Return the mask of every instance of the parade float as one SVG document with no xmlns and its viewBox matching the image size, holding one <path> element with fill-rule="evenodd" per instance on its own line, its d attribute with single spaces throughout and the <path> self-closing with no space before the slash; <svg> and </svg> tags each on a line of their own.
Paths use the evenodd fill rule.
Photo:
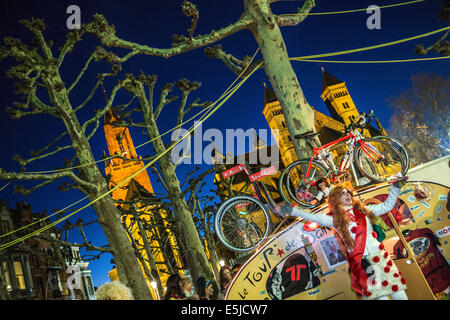
<svg viewBox="0 0 450 320">
<path fill-rule="evenodd" d="M 339 247 L 334 231 L 329 228 L 322 228 L 300 218 L 279 232 L 270 236 L 267 241 L 254 252 L 237 273 L 226 295 L 226 300 L 356 300 L 361 299 L 351 288 L 347 262 Z M 380 217 L 384 235 L 383 244 L 400 271 L 401 275 L 407 282 L 406 294 L 410 300 L 431 300 L 443 298 L 449 289 L 448 264 L 450 253 L 448 240 L 450 216 L 447 203 L 448 199 L 450 170 L 448 166 L 449 157 L 444 157 L 430 164 L 411 169 L 410 180 L 402 188 L 395 209 Z M 355 190 L 355 195 L 366 204 L 381 203 L 387 196 L 391 184 L 383 183 Z M 328 213 L 327 203 L 311 211 L 315 213 Z"/>
</svg>

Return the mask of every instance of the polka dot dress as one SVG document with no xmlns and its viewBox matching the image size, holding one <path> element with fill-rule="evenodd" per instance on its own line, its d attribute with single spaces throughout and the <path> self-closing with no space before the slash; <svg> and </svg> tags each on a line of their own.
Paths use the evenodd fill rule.
<svg viewBox="0 0 450 320">
<path fill-rule="evenodd" d="M 384 249 L 384 245 L 380 244 L 379 246 L 380 252 L 365 257 L 366 261 L 370 264 L 365 270 L 369 277 L 367 290 L 364 293 L 362 299 L 369 300 L 375 299 L 384 296 L 406 289 L 406 280 L 404 279 L 396 266 L 390 258 L 388 253 Z"/>
</svg>

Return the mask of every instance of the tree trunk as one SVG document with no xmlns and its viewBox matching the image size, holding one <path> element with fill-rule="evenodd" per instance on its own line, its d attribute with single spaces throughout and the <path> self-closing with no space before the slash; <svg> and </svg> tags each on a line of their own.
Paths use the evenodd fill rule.
<svg viewBox="0 0 450 320">
<path fill-rule="evenodd" d="M 280 29 L 270 8 L 268 0 L 244 0 L 245 12 L 252 18 L 253 22 L 250 26 L 250 30 L 255 38 L 261 51 L 264 61 L 264 67 L 266 74 L 281 105 L 284 116 L 298 159 L 307 158 L 310 150 L 303 139 L 295 139 L 294 135 L 310 131 L 315 132 L 314 119 L 314 112 L 305 97 L 303 93 L 295 73 L 292 67 Z"/>
<path fill-rule="evenodd" d="M 168 152 L 161 157 L 158 161 L 163 179 L 167 188 L 169 198 L 174 212 L 176 223 L 175 230 L 177 242 L 179 243 L 184 255 L 187 266 L 191 273 L 195 286 L 197 279 L 201 276 L 211 279 L 214 277 L 207 258 L 195 224 L 192 217 L 192 213 L 186 203 L 181 190 L 179 181 L 176 175 L 175 167 Z M 149 115 L 149 111 L 144 108 L 144 117 L 147 128 L 147 132 L 150 140 L 153 140 L 153 146 L 156 154 L 160 154 L 166 151 L 157 126 L 153 116 Z"/>
<path fill-rule="evenodd" d="M 6 283 L 3 273 L 3 271 L 1 275 L 0 273 L 0 300 L 11 300 L 11 299 L 7 290 Z M 1 271 L 1 267 L 0 269 Z"/>
<path fill-rule="evenodd" d="M 121 268 L 126 276 L 126 283 L 131 289 L 135 298 L 141 300 L 151 300 L 152 296 L 146 282 L 140 266 L 131 246 L 130 241 L 122 225 L 120 218 L 121 214 L 115 205 L 111 196 L 107 195 L 91 205 L 98 216 L 98 220 L 113 251 L 116 263 L 120 264 Z M 92 164 L 79 168 L 79 174 L 81 178 L 96 186 L 87 193 L 89 200 L 93 201 L 109 191 L 107 184 L 95 162 L 88 140 L 72 108 L 66 89 L 63 89 L 59 91 L 55 90 L 56 84 L 63 83 L 59 75 L 52 74 L 54 76 L 44 79 L 48 92 L 52 104 L 58 108 L 65 126 L 72 141 L 73 147 L 81 165 L 90 163 Z"/>
<path fill-rule="evenodd" d="M 210 259 L 214 274 L 215 274 L 216 279 L 220 281 L 220 277 L 219 273 L 220 273 L 217 266 L 219 265 L 219 259 L 216 250 L 215 244 L 212 236 L 208 234 L 208 236 L 205 235 L 207 243 L 208 243 L 208 247 L 210 255 Z"/>
<path fill-rule="evenodd" d="M 162 297 L 164 294 L 164 292 L 159 274 L 158 273 L 155 261 L 151 247 L 150 242 L 147 236 L 147 231 L 146 231 L 138 214 L 134 214 L 134 217 L 138 226 L 141 236 L 143 243 L 143 247 L 146 252 L 147 256 L 147 259 L 151 269 L 150 273 L 151 275 L 150 280 L 153 279 L 156 283 L 159 296 Z"/>
</svg>

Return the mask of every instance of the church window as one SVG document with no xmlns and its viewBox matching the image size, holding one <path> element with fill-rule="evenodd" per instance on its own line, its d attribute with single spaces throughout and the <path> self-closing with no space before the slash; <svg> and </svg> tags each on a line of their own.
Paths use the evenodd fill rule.
<svg viewBox="0 0 450 320">
<path fill-rule="evenodd" d="M 344 109 L 346 109 L 350 108 L 350 107 L 347 102 L 344 102 L 343 105 Z"/>
<path fill-rule="evenodd" d="M 273 116 L 280 115 L 282 114 L 282 110 L 280 109 L 278 109 L 272 112 Z"/>
</svg>

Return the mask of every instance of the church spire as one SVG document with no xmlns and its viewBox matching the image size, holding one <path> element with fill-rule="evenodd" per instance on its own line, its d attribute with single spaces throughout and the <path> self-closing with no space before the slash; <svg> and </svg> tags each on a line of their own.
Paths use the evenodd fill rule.
<svg viewBox="0 0 450 320">
<path fill-rule="evenodd" d="M 265 82 L 263 82 L 264 86 L 264 105 L 271 102 L 278 101 L 278 100 L 274 92 L 271 88 L 267 87 Z"/>
<path fill-rule="evenodd" d="M 325 71 L 323 67 L 321 67 L 323 75 L 322 80 L 322 92 L 328 87 L 336 84 L 343 83 L 343 82 L 338 79 L 326 71 Z"/>
</svg>

